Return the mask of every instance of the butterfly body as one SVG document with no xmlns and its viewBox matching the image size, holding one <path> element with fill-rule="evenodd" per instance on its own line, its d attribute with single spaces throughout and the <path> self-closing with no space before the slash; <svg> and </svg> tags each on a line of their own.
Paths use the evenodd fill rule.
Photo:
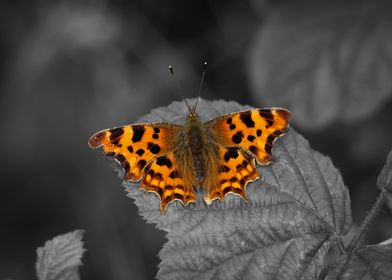
<svg viewBox="0 0 392 280">
<path fill-rule="evenodd" d="M 212 151 L 208 144 L 208 136 L 202 122 L 197 114 L 191 114 L 190 112 L 184 125 L 185 145 L 180 144 L 177 153 L 185 153 L 187 154 L 186 158 L 189 159 L 188 168 L 193 169 L 196 177 L 199 182 L 201 181 L 204 176 L 205 170 L 205 166 L 206 154 Z M 191 170 L 186 171 L 191 173 Z M 182 150 L 185 149 L 186 151 Z"/>
<path fill-rule="evenodd" d="M 93 149 L 103 145 L 105 154 L 113 157 L 120 163 L 124 170 L 126 180 L 141 182 L 140 187 L 146 191 L 156 193 L 161 199 L 160 211 L 164 212 L 168 204 L 175 200 L 179 200 L 186 205 L 197 200 L 196 188 L 201 187 L 204 192 L 204 199 L 207 204 L 211 204 L 214 199 L 223 199 L 227 193 L 234 193 L 246 199 L 246 184 L 259 178 L 255 165 L 255 159 L 260 164 L 264 165 L 270 163 L 272 159 L 271 153 L 273 144 L 288 128 L 289 119 L 291 115 L 289 111 L 280 108 L 262 109 L 254 109 L 222 116 L 203 123 L 196 113 L 196 108 L 192 106 L 183 126 L 165 123 L 137 124 L 114 128 L 101 131 L 90 137 L 89 144 Z"/>
</svg>

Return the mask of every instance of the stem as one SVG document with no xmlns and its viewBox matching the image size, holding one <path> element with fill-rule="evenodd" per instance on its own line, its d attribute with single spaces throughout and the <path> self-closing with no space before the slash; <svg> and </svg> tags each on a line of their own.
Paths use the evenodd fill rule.
<svg viewBox="0 0 392 280">
<path fill-rule="evenodd" d="M 376 201 L 361 224 L 359 229 L 359 233 L 352 239 L 348 247 L 348 249 L 350 252 L 354 251 L 357 247 L 358 242 L 359 242 L 370 225 L 373 221 L 374 218 L 380 210 L 384 204 L 385 190 L 383 189 L 378 197 Z"/>
<path fill-rule="evenodd" d="M 337 237 L 337 246 L 341 254 L 344 254 L 345 253 L 345 249 L 341 238 L 339 237 Z"/>
</svg>

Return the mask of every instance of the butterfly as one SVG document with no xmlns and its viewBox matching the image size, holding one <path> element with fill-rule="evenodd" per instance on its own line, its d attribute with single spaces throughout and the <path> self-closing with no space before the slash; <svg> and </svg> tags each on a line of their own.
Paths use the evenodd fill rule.
<svg viewBox="0 0 392 280">
<path fill-rule="evenodd" d="M 196 112 L 197 100 L 195 105 L 189 106 L 185 99 L 189 112 L 183 125 L 167 123 L 148 123 L 127 125 L 103 130 L 96 133 L 89 139 L 88 144 L 93 149 L 103 146 L 104 155 L 114 157 L 124 170 L 124 180 L 140 182 L 140 188 L 148 192 L 152 192 L 158 195 L 160 199 L 160 212 L 164 213 L 169 203 L 179 199 L 185 206 L 197 200 L 196 188 L 201 187 L 204 192 L 204 200 L 208 205 L 217 199 L 223 200 L 228 193 L 234 193 L 247 200 L 246 188 L 247 184 L 258 179 L 259 175 L 256 169 L 256 162 L 261 165 L 271 164 L 273 143 L 288 130 L 291 112 L 283 108 L 252 109 L 224 115 L 203 123 Z"/>
</svg>

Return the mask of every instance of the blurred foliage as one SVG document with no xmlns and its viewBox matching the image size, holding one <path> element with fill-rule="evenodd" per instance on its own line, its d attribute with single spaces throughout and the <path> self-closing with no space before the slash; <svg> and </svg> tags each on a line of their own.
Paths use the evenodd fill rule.
<svg viewBox="0 0 392 280">
<path fill-rule="evenodd" d="M 38 280 L 80 280 L 78 271 L 79 267 L 82 263 L 81 259 L 85 251 L 82 240 L 83 234 L 83 230 L 75 230 L 75 231 L 65 234 L 57 236 L 50 240 L 46 241 L 44 246 L 37 249 L 37 254 L 36 271 Z"/>
<path fill-rule="evenodd" d="M 362 6 L 356 1 L 334 1 L 297 1 L 271 9 L 256 36 L 249 59 L 249 74 L 253 95 L 259 98 L 268 105 L 278 103 L 291 109 L 296 116 L 296 124 L 303 129 L 318 131 L 333 123 L 340 124 L 360 121 L 377 111 L 391 95 L 392 83 L 390 77 L 392 73 L 392 41 L 389 35 L 392 25 L 390 14 L 392 7 L 390 1 L 363 1 Z"/>
<path fill-rule="evenodd" d="M 126 198 L 116 175 L 98 153 L 92 153 L 86 143 L 89 136 L 99 129 L 133 122 L 153 108 L 181 99 L 166 67 L 173 65 L 185 96 L 194 97 L 197 92 L 203 61 L 208 60 L 209 68 L 202 96 L 207 99 L 221 98 L 255 106 L 289 106 L 294 112 L 294 124 L 309 141 L 312 147 L 329 156 L 341 172 L 345 183 L 350 187 L 354 222 L 359 223 L 376 198 L 375 182 L 392 142 L 390 123 L 392 116 L 389 80 L 384 77 L 390 72 L 389 37 L 383 33 L 390 26 L 384 15 L 392 8 L 383 1 L 342 1 L 347 5 L 337 5 L 327 1 L 318 1 L 324 5 L 310 5 L 301 1 L 297 9 L 291 9 L 292 1 L 144 1 L 140 0 L 84 1 L 7 0 L 0 2 L 0 126 L 2 133 L 1 149 L 0 244 L 0 278 L 31 279 L 34 274 L 34 249 L 52 236 L 78 228 L 84 228 L 87 251 L 81 271 L 81 279 L 153 279 L 157 273 L 158 253 L 164 242 L 164 234 L 141 220 L 134 205 Z M 345 56 L 354 59 L 342 72 L 324 71 L 329 58 L 339 65 L 346 65 L 339 55 L 319 56 L 316 49 L 326 43 L 335 51 L 343 49 Z M 392 236 L 392 228 L 385 215 L 379 215 L 379 220 L 367 235 L 368 243 L 376 243 Z M 317 87 L 302 87 L 305 91 L 297 96 L 289 95 L 297 80 L 282 81 L 276 78 L 298 68 L 305 63 L 309 76 L 300 71 L 295 75 L 301 83 L 317 82 Z M 267 51 L 257 44 L 261 32 L 269 32 L 268 56 L 254 61 L 250 57 L 256 50 Z M 269 79 L 258 89 L 254 87 L 255 79 L 263 80 L 259 73 L 268 73 Z M 343 29 L 339 22 L 328 18 L 347 14 L 348 22 Z M 322 13 L 323 17 L 315 26 L 303 19 Z M 358 79 L 362 87 L 346 90 L 345 85 Z M 363 23 L 360 14 L 368 15 L 369 2 L 375 7 Z M 351 14 L 360 11 L 355 26 L 350 23 Z M 277 65 L 274 50 L 284 52 Z M 308 104 L 305 110 L 300 112 L 293 104 Z M 314 91 L 322 101 L 312 105 Z M 338 39 L 330 41 L 325 34 L 337 34 Z M 304 44 L 303 50 L 290 42 Z M 290 34 L 291 41 L 282 36 Z M 285 12 L 292 16 L 284 19 Z"/>
</svg>

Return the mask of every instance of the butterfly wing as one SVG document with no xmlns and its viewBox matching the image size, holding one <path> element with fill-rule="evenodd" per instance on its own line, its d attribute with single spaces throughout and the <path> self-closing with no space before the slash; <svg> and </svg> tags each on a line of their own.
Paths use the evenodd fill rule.
<svg viewBox="0 0 392 280">
<path fill-rule="evenodd" d="M 205 123 L 205 125 L 214 136 L 218 144 L 227 147 L 239 147 L 253 154 L 259 164 L 265 165 L 271 162 L 272 156 L 272 147 L 277 138 L 283 135 L 288 129 L 291 114 L 288 110 L 279 108 L 272 108 L 270 109 L 254 109 L 222 116 Z"/>
<path fill-rule="evenodd" d="M 151 124 L 146 124 L 130 125 L 103 130 L 93 135 L 88 142 L 92 149 L 102 146 L 105 155 L 114 157 L 115 160 L 119 162 L 124 170 L 125 180 L 138 181 L 142 178 L 144 167 L 153 159 L 166 154 L 175 148 L 177 144 L 179 132 L 181 131 L 181 126 L 171 124 L 153 123 Z"/>
<path fill-rule="evenodd" d="M 255 165 L 254 157 L 259 164 L 265 165 L 271 162 L 272 158 L 272 147 L 277 138 L 281 136 L 287 131 L 291 113 L 285 109 L 275 108 L 269 109 L 255 109 L 222 116 L 205 123 L 204 125 L 214 143 L 215 148 L 211 144 L 211 150 L 218 150 L 217 157 L 212 157 L 208 160 L 207 167 L 208 172 L 203 182 L 203 186 L 205 191 L 204 198 L 209 205 L 215 199 L 223 199 L 226 194 L 232 192 L 246 199 L 246 184 L 259 178 Z"/>
<path fill-rule="evenodd" d="M 178 148 L 179 139 L 182 128 L 182 126 L 171 124 L 154 123 L 148 124 L 130 125 L 103 130 L 93 135 L 88 142 L 91 148 L 96 148 L 103 146 L 105 155 L 114 157 L 115 160 L 119 162 L 124 170 L 125 179 L 132 181 L 138 181 L 142 179 L 140 186 L 144 191 L 157 193 L 161 200 L 160 209 L 162 213 L 166 210 L 167 205 L 174 200 L 180 200 L 186 205 L 191 202 L 196 202 L 196 193 L 193 187 L 196 183 L 193 171 L 183 168 L 190 165 L 184 163 L 184 157 L 181 152 L 176 157 L 175 152 Z"/>
<path fill-rule="evenodd" d="M 142 179 L 141 188 L 142 188 L 149 192 L 153 192 L 158 194 L 161 200 L 160 209 L 162 213 L 166 210 L 167 205 L 174 200 L 178 200 L 186 205 L 191 202 L 195 202 L 197 194 L 196 193 L 193 186 L 196 186 L 196 179 L 191 170 L 183 170 L 184 163 L 181 161 L 181 157 L 175 156 L 175 152 L 173 151 L 165 155 L 155 158 L 146 166 L 145 170 L 146 176 Z"/>
<path fill-rule="evenodd" d="M 218 146 L 218 157 L 211 157 L 207 162 L 207 170 L 209 170 L 202 183 L 204 190 L 204 199 L 207 204 L 211 204 L 213 200 L 218 199 L 223 200 L 226 194 L 231 193 L 237 194 L 246 199 L 246 184 L 259 178 L 259 175 L 256 169 L 254 160 L 250 155 L 240 148 L 236 147 L 228 147 Z"/>
</svg>

